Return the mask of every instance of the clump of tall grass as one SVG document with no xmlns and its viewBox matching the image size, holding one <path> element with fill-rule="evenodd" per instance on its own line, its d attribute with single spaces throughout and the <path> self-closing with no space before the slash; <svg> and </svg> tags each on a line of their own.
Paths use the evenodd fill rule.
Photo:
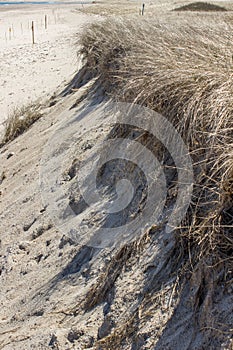
<svg viewBox="0 0 233 350">
<path fill-rule="evenodd" d="M 1 142 L 1 146 L 14 139 L 23 133 L 36 121 L 42 116 L 40 104 L 31 104 L 31 105 L 20 107 L 22 108 L 15 108 L 11 115 L 9 117 L 6 121 L 5 126 L 5 132 L 3 138 Z"/>
<path fill-rule="evenodd" d="M 195 179 L 195 184 L 192 202 L 188 215 L 180 230 L 181 236 L 188 240 L 189 244 L 199 248 L 195 252 L 195 258 L 200 258 L 205 255 L 219 259 L 231 259 L 233 250 L 233 238 L 232 234 L 233 216 L 233 173 L 232 140 L 233 124 L 232 120 L 233 96 L 233 53 L 232 46 L 233 28 L 231 24 L 223 21 L 218 23 L 214 20 L 201 21 L 193 17 L 191 25 L 187 19 L 174 23 L 165 23 L 142 19 L 112 19 L 92 24 L 84 32 L 80 40 L 81 48 L 80 52 L 83 56 L 86 69 L 97 79 L 96 84 L 104 90 L 106 94 L 118 100 L 140 104 L 153 109 L 165 115 L 181 134 L 189 149 L 193 160 Z"/>
</svg>

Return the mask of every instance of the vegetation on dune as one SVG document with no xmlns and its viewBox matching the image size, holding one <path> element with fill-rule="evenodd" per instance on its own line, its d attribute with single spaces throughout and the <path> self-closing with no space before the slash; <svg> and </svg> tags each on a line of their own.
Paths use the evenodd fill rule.
<svg viewBox="0 0 233 350">
<path fill-rule="evenodd" d="M 166 116 L 178 129 L 189 148 L 193 161 L 195 177 L 195 184 L 192 202 L 187 217 L 179 231 L 185 245 L 193 257 L 192 263 L 196 263 L 204 257 L 213 265 L 222 261 L 232 263 L 233 241 L 232 231 L 233 219 L 233 200 L 232 113 L 233 100 L 232 95 L 232 26 L 227 22 L 216 24 L 205 21 L 193 20 L 191 25 L 181 21 L 174 25 L 164 24 L 143 20 L 139 21 L 118 19 L 108 20 L 90 25 L 80 39 L 81 48 L 80 52 L 83 56 L 86 70 L 97 79 L 95 85 L 102 88 L 106 94 L 118 100 L 137 103 L 152 108 Z"/>
<path fill-rule="evenodd" d="M 176 231 L 177 247 L 167 259 L 175 269 L 179 280 L 185 275 L 184 271 L 193 271 L 190 284 L 195 286 L 195 291 L 193 318 L 200 317 L 200 328 L 195 329 L 199 333 L 202 323 L 207 330 L 210 324 L 218 324 L 219 320 L 213 318 L 214 288 L 224 284 L 228 285 L 232 284 L 233 222 L 233 148 L 232 134 L 233 130 L 232 115 L 233 98 L 232 93 L 232 39 L 233 27 L 228 19 L 216 22 L 215 20 L 192 17 L 191 26 L 188 19 L 180 18 L 174 23 L 168 21 L 155 23 L 155 19 L 112 19 L 92 24 L 85 31 L 79 41 L 81 48 L 79 52 L 83 57 L 84 66 L 82 70 L 87 72 L 87 78 L 95 77 L 90 96 L 101 89 L 111 99 L 144 105 L 162 114 L 173 124 L 183 137 L 192 157 L 195 180 L 192 200 L 187 214 L 181 225 Z M 137 331 L 137 311 L 129 322 L 120 326 L 109 336 L 99 341 L 100 348 L 107 348 L 122 344 Z M 213 343 L 209 340 L 222 334 L 227 335 L 232 331 L 231 327 L 222 323 L 217 332 L 205 333 L 210 347 Z M 152 305 L 153 296 L 162 293 L 162 287 L 155 283 L 151 288 L 147 305 Z M 90 296 L 102 294 L 104 286 L 101 279 L 91 292 Z M 147 139 L 146 144 L 159 157 L 161 149 Z M 127 130 L 117 130 L 119 137 L 127 137 Z M 193 293 L 190 287 L 186 301 L 190 299 Z M 185 297 L 180 289 L 180 300 Z M 169 269 L 167 264 L 163 270 Z M 171 275 L 175 272 L 171 268 Z M 104 277 L 105 282 L 110 279 Z M 146 304 L 147 297 L 143 299 Z"/>
<path fill-rule="evenodd" d="M 139 104 L 162 114 L 172 123 L 184 140 L 193 162 L 194 188 L 191 202 L 186 216 L 175 232 L 165 232 L 166 222 L 146 228 L 142 234 L 131 241 L 105 250 L 90 246 L 80 246 L 63 236 L 58 249 L 68 246 L 58 254 L 62 257 L 61 265 L 54 265 L 58 273 L 47 282 L 33 295 L 33 290 L 29 293 L 28 302 L 20 303 L 23 312 L 10 320 L 12 333 L 12 320 L 26 321 L 28 330 L 28 317 L 32 317 L 33 326 L 37 317 L 41 317 L 41 325 L 50 324 L 51 316 L 55 320 L 49 329 L 51 340 L 46 336 L 46 346 L 64 348 L 68 346 L 103 350 L 112 349 L 232 349 L 232 315 L 233 219 L 233 124 L 232 117 L 233 95 L 232 20 L 224 14 L 213 15 L 212 19 L 206 15 L 183 14 L 171 11 L 168 16 L 158 19 L 137 17 L 108 19 L 89 24 L 79 39 L 79 53 L 83 59 L 83 67 L 63 92 L 63 96 L 74 92 L 88 83 L 82 94 L 73 95 L 72 103 L 79 96 L 79 100 L 72 107 L 84 100 L 79 108 L 86 108 L 89 102 L 94 106 L 105 99 Z M 175 202 L 178 190 L 177 170 L 170 154 L 156 137 L 145 130 L 128 125 L 116 124 L 107 135 L 108 139 L 121 138 L 135 140 L 150 150 L 158 160 L 166 175 L 167 189 L 167 208 L 171 208 Z M 41 107 L 33 105 L 16 111 L 7 122 L 4 144 L 12 140 L 30 127 L 41 115 Z M 66 159 L 64 180 L 61 184 L 72 195 L 76 190 L 79 156 L 84 155 L 78 152 L 73 152 L 75 159 Z M 48 235 L 38 241 L 39 250 L 45 242 L 48 250 L 53 250 L 50 262 L 40 251 L 39 260 L 41 269 L 49 267 L 57 258 L 57 245 L 49 246 L 52 236 Z M 98 218 L 93 211 L 85 223 L 95 227 Z M 98 172 L 98 183 L 107 178 L 109 174 L 105 169 Z M 71 197 L 68 202 L 80 206 L 79 197 Z M 138 191 L 145 192 L 145 186 L 140 185 Z M 134 177 L 134 166 L 130 166 L 130 172 Z M 50 333 L 59 324 L 58 332 Z M 41 335 L 37 339 L 43 347 Z M 35 255 L 30 253 L 34 265 Z M 92 140 L 97 140 L 96 136 L 91 135 Z M 0 181 L 6 177 L 4 172 Z M 65 106 L 70 106 L 70 99 Z M 33 333 L 33 341 L 37 341 Z"/>
<path fill-rule="evenodd" d="M 193 318 L 197 317 L 197 305 L 199 305 L 200 328 L 195 329 L 198 333 L 202 325 L 210 330 L 209 325 L 218 324 L 220 319 L 212 319 L 213 313 L 214 287 L 224 283 L 229 286 L 232 280 L 233 224 L 233 171 L 232 134 L 233 130 L 232 115 L 232 38 L 233 28 L 228 19 L 217 23 L 210 19 L 198 19 L 193 17 L 191 26 L 186 19 L 180 19 L 176 23 L 142 19 L 112 19 L 92 24 L 84 32 L 79 41 L 81 48 L 79 52 L 83 57 L 84 66 L 82 72 L 87 72 L 87 80 L 91 77 L 95 78 L 90 94 L 101 91 L 112 99 L 139 104 L 151 108 L 167 117 L 180 133 L 189 149 L 192 158 L 195 179 L 192 200 L 187 214 L 180 227 L 176 231 L 177 246 L 170 253 L 165 271 L 171 263 L 171 274 L 176 273 L 180 282 L 187 271 L 193 270 L 188 296 L 183 294 L 182 289 L 177 293 L 187 302 L 192 295 L 192 282 L 196 289 L 193 307 Z M 127 324 L 121 325 L 109 336 L 99 341 L 100 348 L 120 346 L 136 332 L 138 315 L 136 311 Z M 151 291 L 144 299 L 146 315 L 156 295 L 163 292 L 163 288 L 152 282 Z M 90 297 L 103 294 L 104 282 L 110 280 L 104 276 L 90 292 Z M 231 326 L 222 323 L 218 333 L 206 333 L 207 339 L 229 334 Z M 154 154 L 159 156 L 160 148 L 146 140 L 146 145 L 154 149 Z M 127 130 L 117 130 L 119 137 L 127 137 Z M 148 136 L 142 135 L 142 139 Z"/>
<path fill-rule="evenodd" d="M 192 3 L 182 6 L 178 8 L 174 9 L 174 11 L 227 11 L 226 8 L 225 8 L 221 6 L 205 2 L 195 2 L 193 3 Z"/>
<path fill-rule="evenodd" d="M 40 118 L 42 117 L 41 108 L 42 107 L 38 104 L 31 104 L 31 105 L 20 107 L 22 108 L 16 108 L 6 121 L 5 127 L 5 131 L 4 136 L 1 142 L 0 146 L 2 146 L 8 142 L 13 140 L 17 137 L 23 133 L 35 122 Z"/>
</svg>

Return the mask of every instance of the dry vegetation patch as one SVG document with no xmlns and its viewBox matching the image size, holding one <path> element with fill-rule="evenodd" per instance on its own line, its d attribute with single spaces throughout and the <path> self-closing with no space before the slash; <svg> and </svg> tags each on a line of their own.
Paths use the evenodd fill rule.
<svg viewBox="0 0 233 350">
<path fill-rule="evenodd" d="M 20 108 L 16 108 L 6 121 L 5 127 L 5 131 L 3 139 L 1 142 L 1 146 L 8 142 L 13 140 L 21 134 L 25 132 L 32 124 L 40 118 L 42 117 L 41 108 L 42 107 L 38 104 L 31 104 L 33 105 L 24 106 Z"/>
<path fill-rule="evenodd" d="M 85 7 L 85 5 L 81 10 L 81 12 L 92 15 L 97 15 L 106 17 L 107 16 L 112 16 L 121 15 L 119 16 L 126 15 L 135 14 L 139 13 L 139 9 L 141 8 L 141 3 L 139 6 L 138 3 L 121 1 L 117 1 L 117 2 L 112 1 L 110 2 L 97 2 L 92 4 L 94 5 Z"/>
<path fill-rule="evenodd" d="M 195 186 L 192 205 L 181 230 L 182 236 L 190 242 L 195 243 L 195 259 L 207 254 L 218 259 L 232 259 L 233 243 L 232 231 L 233 219 L 231 211 L 233 193 L 229 185 L 232 181 L 232 104 L 232 39 L 233 29 L 231 24 L 222 21 L 217 24 L 211 21 L 193 20 L 192 25 L 187 26 L 187 21 L 180 20 L 176 25 L 165 23 L 143 20 L 139 21 L 122 19 L 117 19 L 96 23 L 89 26 L 80 39 L 81 49 L 87 71 L 97 78 L 96 87 L 101 86 L 107 95 L 122 101 L 138 103 L 151 108 L 165 115 L 178 129 L 189 148 L 193 160 L 195 176 Z M 227 205 L 222 203 L 231 203 Z"/>
<path fill-rule="evenodd" d="M 227 9 L 221 6 L 205 2 L 196 2 L 192 3 L 182 6 L 178 8 L 174 9 L 174 11 L 227 11 Z"/>
<path fill-rule="evenodd" d="M 217 287 L 222 283 L 232 283 L 233 251 L 233 186 L 233 160 L 232 156 L 233 138 L 232 108 L 233 104 L 232 59 L 232 44 L 233 28 L 230 21 L 218 18 L 201 18 L 193 17 L 190 25 L 190 18 L 174 18 L 170 21 L 136 18 L 131 19 L 122 18 L 110 19 L 90 25 L 83 34 L 79 42 L 81 46 L 80 52 L 84 61 L 84 68 L 90 76 L 95 78 L 94 88 L 90 92 L 91 96 L 97 90 L 115 100 L 139 104 L 150 108 L 164 115 L 179 131 L 189 150 L 192 158 L 195 180 L 192 201 L 185 219 L 176 231 L 176 238 L 179 249 L 179 264 L 194 272 L 188 289 L 180 297 L 180 311 L 182 315 L 182 300 L 192 300 L 194 313 L 193 318 L 200 317 L 200 327 L 206 327 L 219 321 L 213 317 L 214 294 Z M 121 326 L 119 330 L 121 337 L 116 334 L 100 341 L 102 347 L 107 342 L 106 348 L 131 337 L 132 323 Z M 226 321 L 217 335 L 230 333 L 230 321 Z M 214 333 L 206 337 L 215 337 Z M 197 308 L 201 313 L 197 316 Z M 147 145 L 152 146 L 148 139 Z"/>
</svg>

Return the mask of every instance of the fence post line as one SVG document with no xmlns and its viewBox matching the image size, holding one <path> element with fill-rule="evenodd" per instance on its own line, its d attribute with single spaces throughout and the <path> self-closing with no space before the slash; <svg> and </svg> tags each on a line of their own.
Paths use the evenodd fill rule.
<svg viewBox="0 0 233 350">
<path fill-rule="evenodd" d="M 45 15 L 45 29 L 47 29 L 47 23 L 48 25 L 47 19 L 47 15 Z"/>
</svg>

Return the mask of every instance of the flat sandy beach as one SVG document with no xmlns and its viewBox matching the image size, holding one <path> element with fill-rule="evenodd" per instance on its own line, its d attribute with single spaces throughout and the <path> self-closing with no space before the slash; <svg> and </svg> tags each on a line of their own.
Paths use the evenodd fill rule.
<svg viewBox="0 0 233 350">
<path fill-rule="evenodd" d="M 78 68 L 78 62 L 76 54 L 77 48 L 75 47 L 76 35 L 91 18 L 84 14 L 76 10 L 88 5 L 74 4 L 34 5 L 16 5 L 0 6 L 0 86 L 1 90 L 0 99 L 0 134 L 3 130 L 3 123 L 16 107 L 20 107 L 26 105 L 39 99 L 49 98 L 58 88 L 62 88 L 70 79 L 74 73 Z M 34 22 L 35 44 L 32 44 L 32 21 Z"/>
</svg>

